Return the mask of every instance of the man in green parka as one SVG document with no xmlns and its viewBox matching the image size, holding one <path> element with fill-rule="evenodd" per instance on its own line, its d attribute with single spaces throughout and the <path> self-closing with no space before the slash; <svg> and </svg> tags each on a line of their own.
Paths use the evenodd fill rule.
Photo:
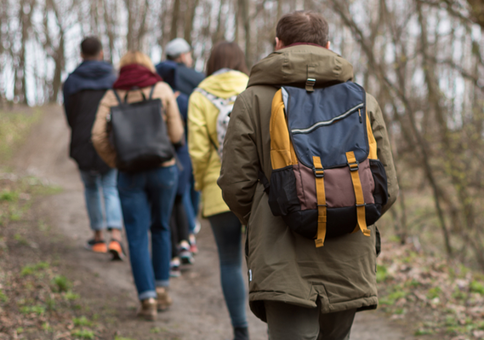
<svg viewBox="0 0 484 340">
<path fill-rule="evenodd" d="M 284 16 L 278 21 L 275 51 L 252 68 L 247 89 L 239 95 L 233 110 L 225 139 L 221 173 L 218 183 L 222 190 L 224 199 L 230 208 L 247 228 L 246 254 L 249 280 L 249 300 L 251 309 L 256 316 L 268 323 L 270 340 L 314 339 L 335 340 L 348 340 L 355 313 L 359 311 L 375 309 L 378 303 L 376 284 L 376 260 L 380 246 L 379 232 L 375 225 L 369 227 L 371 234 L 368 238 L 361 231 L 326 240 L 323 247 L 316 248 L 313 240 L 304 237 L 290 231 L 281 217 L 272 214 L 263 185 L 258 179 L 259 171 L 263 171 L 267 179 L 271 174 L 270 139 L 269 125 L 271 114 L 271 106 L 274 95 L 281 86 L 287 85 L 305 88 L 308 66 L 314 70 L 315 88 L 321 88 L 353 80 L 353 69 L 350 63 L 329 49 L 328 24 L 321 15 L 308 11 L 297 11 Z M 388 136 L 381 110 L 375 98 L 367 93 L 366 100 L 367 113 L 377 145 L 377 155 L 386 170 L 388 185 L 388 203 L 382 209 L 383 214 L 395 201 L 399 190 Z"/>
</svg>

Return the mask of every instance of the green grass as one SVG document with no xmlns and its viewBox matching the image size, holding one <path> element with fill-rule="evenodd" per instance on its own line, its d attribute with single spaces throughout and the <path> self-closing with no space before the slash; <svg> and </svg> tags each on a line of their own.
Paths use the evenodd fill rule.
<svg viewBox="0 0 484 340">
<path fill-rule="evenodd" d="M 484 295 L 484 285 L 483 283 L 476 281 L 478 280 L 473 280 L 470 285 L 470 291 L 475 293 L 479 293 L 480 295 Z"/>
<path fill-rule="evenodd" d="M 21 272 L 21 276 L 33 275 L 34 274 L 42 270 L 48 269 L 50 267 L 49 263 L 45 262 L 38 262 L 37 264 L 31 265 L 27 265 L 22 268 Z"/>
<path fill-rule="evenodd" d="M 76 330 L 72 331 L 71 335 L 77 338 L 84 339 L 94 339 L 95 336 L 93 331 L 89 330 L 81 329 L 83 330 Z"/>
<path fill-rule="evenodd" d="M 16 146 L 26 137 L 31 127 L 40 117 L 40 111 L 29 109 L 23 111 L 9 112 L 0 111 L 0 159 L 4 161 L 8 160 L 12 156 L 15 145 Z"/>
<path fill-rule="evenodd" d="M 387 273 L 387 268 L 383 265 L 378 264 L 377 266 L 377 270 L 376 277 L 377 282 L 382 282 L 386 281 L 389 276 L 388 271 Z"/>
<path fill-rule="evenodd" d="M 81 295 L 73 293 L 72 291 L 69 291 L 65 293 L 65 299 L 69 301 L 74 301 L 79 299 Z"/>
<path fill-rule="evenodd" d="M 57 292 L 67 292 L 72 287 L 72 283 L 64 276 L 62 275 L 58 275 L 54 277 L 51 282 L 53 287 L 53 290 Z"/>
<path fill-rule="evenodd" d="M 34 313 L 38 315 L 42 315 L 45 313 L 46 309 L 44 306 L 38 305 L 34 305 L 36 306 L 24 306 L 20 308 L 20 312 L 23 314 L 29 314 Z"/>
<path fill-rule="evenodd" d="M 430 300 L 432 300 L 436 298 L 439 298 L 442 291 L 440 287 L 436 286 L 429 289 L 427 293 L 427 298 Z"/>
<path fill-rule="evenodd" d="M 92 322 L 88 320 L 85 316 L 81 316 L 80 318 L 74 318 L 73 321 L 74 326 L 81 327 L 83 326 L 90 327 L 92 326 Z"/>
<path fill-rule="evenodd" d="M 4 292 L 0 289 L 0 302 L 2 303 L 6 303 L 8 302 L 8 298 Z"/>
</svg>

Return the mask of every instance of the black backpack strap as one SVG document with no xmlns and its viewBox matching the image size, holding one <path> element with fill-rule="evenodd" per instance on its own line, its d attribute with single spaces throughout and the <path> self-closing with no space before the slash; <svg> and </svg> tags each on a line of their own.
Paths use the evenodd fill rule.
<svg viewBox="0 0 484 340">
<path fill-rule="evenodd" d="M 142 96 L 144 101 L 146 101 L 147 100 L 145 95 L 144 92 L 138 87 L 136 86 L 134 87 L 129 90 L 127 90 L 127 91 L 124 98 L 124 103 L 127 104 L 127 100 L 129 92 L 135 90 L 140 90 L 140 92 Z M 150 100 L 151 98 L 151 93 L 150 95 Z"/>
<path fill-rule="evenodd" d="M 149 96 L 149 100 L 153 99 L 152 98 L 152 97 L 156 84 L 154 84 L 151 88 L 151 90 Z"/>
<path fill-rule="evenodd" d="M 123 103 L 120 97 L 119 96 L 119 95 L 115 89 L 113 89 L 113 94 L 114 92 L 115 96 L 117 99 L 120 105 L 124 104 Z"/>
<path fill-rule="evenodd" d="M 264 186 L 264 190 L 268 195 L 270 188 L 270 183 L 262 170 L 259 170 L 258 177 L 259 182 Z"/>
</svg>

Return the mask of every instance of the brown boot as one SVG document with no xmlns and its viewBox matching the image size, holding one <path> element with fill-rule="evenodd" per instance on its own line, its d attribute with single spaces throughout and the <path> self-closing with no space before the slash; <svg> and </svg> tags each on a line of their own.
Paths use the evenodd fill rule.
<svg viewBox="0 0 484 340">
<path fill-rule="evenodd" d="M 169 308 L 173 302 L 170 296 L 168 295 L 167 288 L 163 287 L 156 287 L 157 299 L 157 307 L 158 311 L 163 311 Z"/>
<path fill-rule="evenodd" d="M 156 319 L 157 315 L 157 301 L 153 298 L 147 298 L 149 299 L 142 300 L 140 309 L 138 312 L 138 316 L 144 318 L 149 321 L 153 321 Z"/>
</svg>

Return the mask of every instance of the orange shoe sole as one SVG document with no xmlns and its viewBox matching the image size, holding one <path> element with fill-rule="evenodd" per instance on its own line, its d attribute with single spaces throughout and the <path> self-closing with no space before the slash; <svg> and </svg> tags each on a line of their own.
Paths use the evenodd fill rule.
<svg viewBox="0 0 484 340">
<path fill-rule="evenodd" d="M 107 253 L 108 251 L 107 247 L 105 243 L 100 243 L 92 246 L 91 249 L 93 252 L 102 253 Z"/>
<path fill-rule="evenodd" d="M 113 258 L 111 259 L 116 260 L 123 260 L 125 256 L 122 249 L 120 244 L 118 242 L 114 241 L 109 243 L 109 252 L 112 254 Z"/>
</svg>

